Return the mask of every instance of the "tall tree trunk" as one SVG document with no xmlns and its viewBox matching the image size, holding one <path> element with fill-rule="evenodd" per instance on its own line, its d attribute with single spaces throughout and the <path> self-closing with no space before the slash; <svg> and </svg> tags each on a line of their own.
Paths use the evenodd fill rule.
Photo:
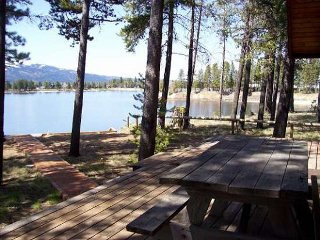
<svg viewBox="0 0 320 240">
<path fill-rule="evenodd" d="M 237 79 L 235 89 L 233 101 L 233 110 L 231 114 L 231 118 L 234 119 L 236 119 L 238 110 L 238 104 L 241 87 L 241 84 L 243 75 L 243 71 L 245 63 L 245 57 L 247 45 L 248 40 L 250 32 L 250 21 L 251 15 L 249 10 L 247 6 L 246 15 L 246 22 L 245 33 L 244 37 L 242 41 L 242 47 L 240 57 L 239 67 Z"/>
<path fill-rule="evenodd" d="M 158 102 L 159 82 L 160 69 L 161 53 L 162 30 L 163 22 L 163 14 L 164 0 L 153 0 L 151 5 L 150 26 L 148 42 L 148 50 L 146 71 L 145 80 L 144 100 L 143 109 L 143 113 L 141 125 L 141 132 L 139 152 L 139 160 L 142 160 L 154 154 L 155 148 L 156 127 L 157 123 L 157 112 Z"/>
<path fill-rule="evenodd" d="M 245 115 L 247 106 L 247 101 L 248 97 L 249 89 L 250 78 L 252 61 L 251 58 L 251 50 L 249 50 L 247 54 L 247 58 L 245 68 L 245 76 L 244 80 L 243 89 L 242 101 L 240 111 L 240 119 L 245 119 Z M 245 122 L 240 122 L 241 129 L 244 129 Z M 247 44 L 250 45 L 251 45 L 251 43 Z"/>
<path fill-rule="evenodd" d="M 82 116 L 83 96 L 84 85 L 85 75 L 86 59 L 87 49 L 87 44 L 89 24 L 89 16 L 90 0 L 84 0 L 82 8 L 82 15 L 80 37 L 80 47 L 78 60 L 77 75 L 76 88 L 75 95 L 74 108 L 72 129 L 69 156 L 73 156 L 76 157 L 80 155 L 80 140 L 81 120 Z"/>
<path fill-rule="evenodd" d="M 279 88 L 279 84 L 281 72 L 281 68 L 282 54 L 280 49 L 277 57 L 276 64 L 275 75 L 276 73 L 272 98 L 272 104 L 270 120 L 273 121 L 275 120 L 276 107 Z M 283 75 L 284 77 L 284 74 Z"/>
<path fill-rule="evenodd" d="M 320 124 L 320 80 L 318 83 L 318 97 L 317 112 L 317 119 Z"/>
<path fill-rule="evenodd" d="M 243 71 L 245 63 L 245 42 L 241 43 L 243 44 L 240 57 L 239 67 L 238 72 L 235 89 L 233 101 L 233 110 L 231 116 L 232 119 L 236 119 L 238 110 L 238 103 L 240 94 L 242 78 L 243 76 Z"/>
<path fill-rule="evenodd" d="M 194 47 L 194 51 L 193 64 L 192 73 L 194 77 L 196 64 L 197 59 L 198 51 L 199 42 L 201 26 L 202 17 L 203 7 L 203 0 L 201 0 L 200 5 L 199 15 L 198 19 L 197 32 L 196 41 Z M 201 86 L 201 83 L 200 84 Z"/>
<path fill-rule="evenodd" d="M 168 34 L 167 32 L 168 37 L 167 44 L 166 63 L 164 77 L 163 83 L 162 94 L 160 103 L 159 120 L 159 124 L 163 130 L 164 127 L 165 129 L 165 122 L 166 110 L 167 102 L 169 87 L 170 76 L 171 68 L 172 53 L 173 39 L 174 16 L 174 1 L 170 1 L 169 6 L 169 19 Z"/>
<path fill-rule="evenodd" d="M 267 83 L 266 90 L 266 111 L 269 113 L 271 113 L 272 109 L 272 100 L 274 83 L 274 79 L 275 61 L 275 53 L 273 52 L 270 56 L 268 63 Z"/>
<path fill-rule="evenodd" d="M 259 121 L 263 121 L 264 118 L 265 102 L 266 91 L 267 79 L 266 80 L 267 77 L 265 73 L 261 82 L 260 97 L 259 105 L 258 118 Z M 263 128 L 263 123 L 261 122 L 257 122 L 257 128 Z"/>
<path fill-rule="evenodd" d="M 184 120 L 183 129 L 188 129 L 188 128 L 190 124 L 190 120 L 188 119 L 190 110 L 190 102 L 191 92 L 193 81 L 193 72 L 192 74 L 193 68 L 193 51 L 194 37 L 195 9 L 195 4 L 193 0 L 192 2 L 192 6 L 191 25 L 190 35 L 189 50 L 188 69 L 188 79 L 187 88 L 186 103 L 186 107 L 184 117 L 186 117 Z"/>
<path fill-rule="evenodd" d="M 285 70 L 284 75 L 285 73 L 285 80 L 283 86 L 281 90 L 277 111 L 276 121 L 273 133 L 273 137 L 279 138 L 283 138 L 285 137 L 287 124 L 289 109 L 290 99 L 292 95 L 293 90 L 294 70 L 295 66 L 295 62 L 294 58 L 287 56 L 285 60 Z"/>
<path fill-rule="evenodd" d="M 220 85 L 219 94 L 220 92 L 219 101 L 219 116 L 221 119 L 222 115 L 222 102 L 223 92 L 223 88 L 225 73 L 225 60 L 226 44 L 226 39 L 225 35 L 223 41 L 223 45 L 222 62 L 222 72 L 220 81 Z"/>
<path fill-rule="evenodd" d="M 294 87 L 293 87 L 291 96 L 290 101 L 289 108 L 289 112 L 293 113 L 295 111 L 294 108 Z"/>
<path fill-rule="evenodd" d="M 3 183 L 3 154 L 4 128 L 4 108 L 5 76 L 5 47 L 6 17 L 6 0 L 1 0 L 3 1 L 0 1 L 0 50 L 0 187 Z"/>
</svg>

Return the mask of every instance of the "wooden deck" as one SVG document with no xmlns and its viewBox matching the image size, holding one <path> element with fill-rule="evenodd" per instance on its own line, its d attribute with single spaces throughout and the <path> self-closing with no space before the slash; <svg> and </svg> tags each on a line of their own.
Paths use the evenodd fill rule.
<svg viewBox="0 0 320 240">
<path fill-rule="evenodd" d="M 145 211 L 150 208 L 159 200 L 177 188 L 172 186 L 159 185 L 158 180 L 159 176 L 169 170 L 181 163 L 201 153 L 215 143 L 214 139 L 210 143 L 206 143 L 196 148 L 192 148 L 178 152 L 158 154 L 141 163 L 141 168 L 125 176 L 110 181 L 103 185 L 59 204 L 54 207 L 39 213 L 24 220 L 17 222 L 6 227 L 0 231 L 0 239 L 95 239 L 146 239 L 142 236 L 128 232 L 125 228 L 127 224 Z M 211 228 L 232 231 L 237 231 L 237 227 L 240 217 L 242 209 L 242 204 L 234 202 L 230 203 L 223 203 L 219 204 L 215 204 L 216 208 L 205 223 Z M 268 209 L 259 206 L 254 208 L 251 212 L 251 218 L 249 224 L 248 232 L 253 235 L 268 236 L 272 237 L 272 231 L 270 223 L 268 220 Z M 319 146 L 319 142 L 313 142 L 309 144 L 309 168 L 315 171 L 320 170 Z"/>
</svg>

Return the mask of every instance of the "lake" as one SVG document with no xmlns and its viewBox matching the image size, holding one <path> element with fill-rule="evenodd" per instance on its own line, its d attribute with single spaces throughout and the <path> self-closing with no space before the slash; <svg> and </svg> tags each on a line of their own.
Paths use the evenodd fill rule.
<svg viewBox="0 0 320 240">
<path fill-rule="evenodd" d="M 74 92 L 35 92 L 37 93 L 15 94 L 9 93 L 5 95 L 5 125 L 4 127 L 6 135 L 43 133 L 66 132 L 70 132 L 72 123 Z M 142 114 L 132 106 L 140 104 L 134 100 L 133 95 L 139 92 L 127 91 L 88 91 L 84 93 L 84 100 L 82 118 L 81 131 L 103 131 L 112 128 L 119 130 L 126 125 L 126 120 L 129 113 L 138 114 Z M 211 117 L 218 112 L 219 107 L 218 102 L 196 100 L 191 103 L 190 116 L 200 116 Z M 232 106 L 232 102 L 224 102 L 222 114 L 229 117 Z M 186 101 L 180 100 L 168 101 L 168 108 L 175 106 L 184 106 Z M 248 112 L 257 112 L 258 106 L 256 103 L 248 103 Z M 131 118 L 132 124 L 135 120 Z"/>
</svg>

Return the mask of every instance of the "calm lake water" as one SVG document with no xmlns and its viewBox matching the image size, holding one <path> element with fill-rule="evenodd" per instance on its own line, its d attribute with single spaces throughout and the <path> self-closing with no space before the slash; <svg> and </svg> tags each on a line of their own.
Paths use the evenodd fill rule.
<svg viewBox="0 0 320 240">
<path fill-rule="evenodd" d="M 74 92 L 52 92 L 48 93 L 38 92 L 37 93 L 19 94 L 6 94 L 5 99 L 5 134 L 11 135 L 16 134 L 67 132 L 71 132 L 74 96 Z M 139 111 L 133 107 L 134 104 L 139 105 L 134 99 L 132 95 L 138 92 L 126 91 L 104 91 L 96 92 L 84 92 L 84 102 L 83 109 L 81 131 L 102 131 L 110 128 L 114 128 L 118 130 L 126 125 L 126 120 L 129 113 L 139 114 Z M 200 116 L 211 117 L 218 112 L 219 107 L 218 102 L 197 100 L 192 102 L 190 116 Z M 229 116 L 231 111 L 232 102 L 224 102 L 222 107 L 224 116 Z M 169 101 L 168 106 L 170 108 L 174 106 L 184 106 L 186 101 L 180 100 Z M 248 103 L 248 112 L 257 112 L 258 106 L 256 103 Z M 134 123 L 134 118 L 130 120 Z"/>
</svg>

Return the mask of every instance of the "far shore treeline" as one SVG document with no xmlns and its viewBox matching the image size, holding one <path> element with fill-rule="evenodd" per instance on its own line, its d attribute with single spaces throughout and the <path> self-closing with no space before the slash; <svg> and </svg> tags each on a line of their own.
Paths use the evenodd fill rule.
<svg viewBox="0 0 320 240">
<path fill-rule="evenodd" d="M 66 91 L 75 89 L 75 83 L 55 81 L 45 81 L 41 82 L 29 80 L 21 79 L 11 82 L 7 81 L 5 85 L 5 90 L 8 92 L 23 92 L 30 91 L 53 90 L 66 90 Z M 141 81 L 136 78 L 119 78 L 117 79 L 113 79 L 109 81 L 103 82 L 85 82 L 85 89 L 97 89 L 120 88 L 141 88 Z"/>
</svg>

